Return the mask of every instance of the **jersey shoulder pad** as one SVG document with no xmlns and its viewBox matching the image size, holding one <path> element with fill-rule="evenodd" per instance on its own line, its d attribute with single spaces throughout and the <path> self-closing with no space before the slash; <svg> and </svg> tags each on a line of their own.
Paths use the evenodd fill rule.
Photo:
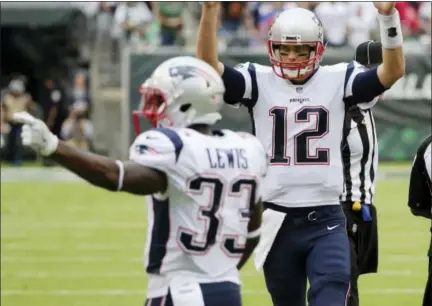
<svg viewBox="0 0 432 306">
<path fill-rule="evenodd" d="M 267 66 L 255 63 L 247 62 L 243 62 L 245 63 L 240 63 L 233 67 L 237 70 L 240 71 L 247 71 L 254 70 L 256 74 L 257 73 L 261 73 L 259 74 L 272 72 L 272 68 L 269 66 Z"/>
<path fill-rule="evenodd" d="M 346 72 L 347 70 L 351 70 L 356 72 L 356 73 L 364 71 L 368 70 L 367 69 L 365 66 L 356 61 L 352 61 L 348 63 L 346 62 L 344 62 L 333 65 L 323 66 L 327 71 L 332 72 Z"/>
<path fill-rule="evenodd" d="M 341 62 L 343 63 L 340 63 L 332 65 L 324 65 L 320 67 L 327 73 L 343 73 L 347 70 L 349 63 L 345 62 Z"/>
<path fill-rule="evenodd" d="M 147 131 L 139 135 L 132 144 L 129 151 L 129 159 L 137 163 L 165 172 L 169 171 L 177 162 L 183 149 L 183 141 L 176 131 L 177 130 L 166 128 L 160 128 Z"/>
<path fill-rule="evenodd" d="M 247 139 L 251 138 L 255 138 L 255 136 L 250 133 L 241 131 L 237 131 L 239 132 L 235 132 L 236 134 L 242 138 Z"/>
</svg>

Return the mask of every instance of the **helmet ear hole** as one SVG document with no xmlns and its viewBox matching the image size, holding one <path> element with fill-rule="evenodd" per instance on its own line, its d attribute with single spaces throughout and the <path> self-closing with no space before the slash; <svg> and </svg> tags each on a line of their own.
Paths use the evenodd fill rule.
<svg viewBox="0 0 432 306">
<path fill-rule="evenodd" d="M 185 112 L 189 110 L 192 105 L 190 104 L 192 103 L 188 103 L 186 104 L 182 104 L 179 109 L 181 112 Z"/>
</svg>

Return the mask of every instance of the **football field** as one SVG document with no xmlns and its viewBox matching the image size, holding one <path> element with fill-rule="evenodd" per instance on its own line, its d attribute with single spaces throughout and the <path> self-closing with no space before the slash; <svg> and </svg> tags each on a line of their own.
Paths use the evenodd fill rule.
<svg viewBox="0 0 432 306">
<path fill-rule="evenodd" d="M 146 292 L 146 277 L 142 261 L 145 238 L 146 212 L 143 197 L 112 193 L 91 186 L 59 173 L 54 180 L 29 174 L 23 182 L 24 174 L 12 176 L 14 182 L 2 176 L 1 191 L 1 306 L 142 306 Z M 406 205 L 408 184 L 407 168 L 404 175 L 389 175 L 381 177 L 378 184 L 376 202 L 379 216 L 380 262 L 378 274 L 362 276 L 360 282 L 361 306 L 420 306 L 427 272 L 427 260 L 426 253 L 430 238 L 428 221 L 411 216 Z M 250 261 L 242 272 L 244 306 L 266 306 L 271 304 L 265 285 L 262 273 L 256 272 Z"/>
</svg>

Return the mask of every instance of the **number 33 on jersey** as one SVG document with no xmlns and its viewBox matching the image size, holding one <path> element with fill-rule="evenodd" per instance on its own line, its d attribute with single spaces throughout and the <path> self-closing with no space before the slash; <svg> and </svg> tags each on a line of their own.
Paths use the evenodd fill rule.
<svg viewBox="0 0 432 306">
<path fill-rule="evenodd" d="M 156 278 L 159 291 L 162 287 L 167 291 L 170 273 L 186 272 L 202 281 L 229 281 L 238 282 L 237 265 L 244 251 L 250 215 L 260 198 L 259 192 L 261 180 L 267 170 L 267 158 L 263 147 L 257 139 L 248 133 L 241 134 L 226 130 L 210 135 L 205 135 L 191 129 L 174 129 L 161 128 L 140 134 L 130 149 L 130 159 L 138 163 L 158 169 L 166 174 L 169 182 L 168 189 L 164 195 L 155 195 L 147 201 L 148 211 L 148 234 L 146 250 L 146 260 L 147 272 L 151 275 L 149 281 L 149 296 L 159 296 L 167 292 L 152 291 L 151 285 Z"/>
</svg>

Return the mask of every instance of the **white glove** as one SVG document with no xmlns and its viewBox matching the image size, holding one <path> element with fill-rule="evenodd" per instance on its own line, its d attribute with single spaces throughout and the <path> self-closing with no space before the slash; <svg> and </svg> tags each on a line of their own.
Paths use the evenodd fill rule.
<svg viewBox="0 0 432 306">
<path fill-rule="evenodd" d="M 23 145 L 31 147 L 34 150 L 44 156 L 48 156 L 55 152 L 57 148 L 59 142 L 58 137 L 53 134 L 48 128 L 44 122 L 40 120 L 35 118 L 27 112 L 14 113 L 12 118 L 14 122 L 23 124 L 21 135 L 22 143 Z"/>
</svg>

